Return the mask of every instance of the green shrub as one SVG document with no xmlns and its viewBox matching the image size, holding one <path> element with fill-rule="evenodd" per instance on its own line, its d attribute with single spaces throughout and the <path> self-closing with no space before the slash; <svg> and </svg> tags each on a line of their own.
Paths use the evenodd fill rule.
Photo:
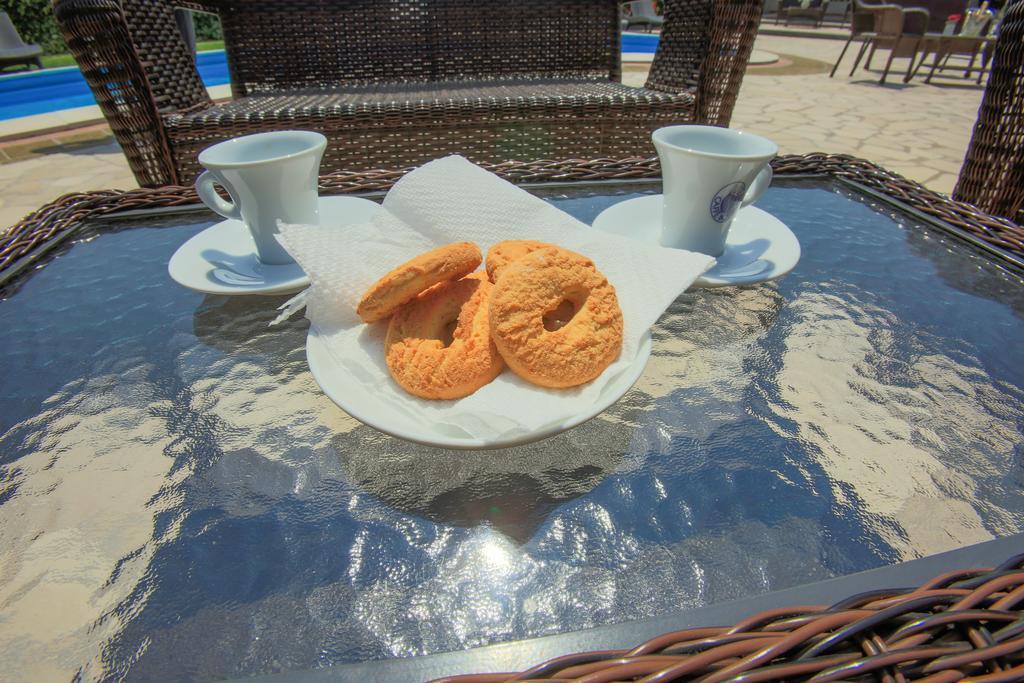
<svg viewBox="0 0 1024 683">
<path fill-rule="evenodd" d="M 47 54 L 57 54 L 67 52 L 67 48 L 54 19 L 51 8 L 51 0 L 0 0 L 0 10 L 4 11 L 9 15 L 23 40 L 27 43 L 34 43 L 40 45 Z"/>
<path fill-rule="evenodd" d="M 197 41 L 203 41 L 222 40 L 222 35 L 221 27 L 218 16 L 212 14 L 196 12 L 193 16 Z"/>
<path fill-rule="evenodd" d="M 53 16 L 51 6 L 52 0 L 0 0 L 0 9 L 9 15 L 22 39 L 27 43 L 40 45 L 46 54 L 58 54 L 67 53 L 68 49 Z M 220 21 L 216 15 L 204 13 L 193 13 L 197 40 L 201 41 L 222 40 Z"/>
</svg>

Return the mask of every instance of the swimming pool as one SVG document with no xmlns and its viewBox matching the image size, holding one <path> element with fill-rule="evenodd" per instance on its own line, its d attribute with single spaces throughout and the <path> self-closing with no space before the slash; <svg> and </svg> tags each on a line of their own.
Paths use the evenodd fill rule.
<svg viewBox="0 0 1024 683">
<path fill-rule="evenodd" d="M 0 120 L 4 120 L 37 114 L 58 111 L 97 104 L 83 76 L 77 67 L 66 67 L 11 75 L 0 77 Z M 225 54 L 223 50 L 198 53 L 197 58 L 197 67 L 204 83 L 208 86 L 221 85 L 229 82 L 229 78 Z"/>
<path fill-rule="evenodd" d="M 5 120 L 97 104 L 84 78 L 76 66 L 61 68 L 0 76 L 0 120 Z M 197 64 L 200 76 L 207 87 L 226 84 L 230 81 L 224 50 L 198 53 Z M 622 53 L 654 53 L 659 40 L 657 34 L 622 34 Z"/>
<path fill-rule="evenodd" d="M 621 48 L 622 53 L 644 53 L 653 54 L 656 50 L 659 39 L 659 34 L 622 33 Z"/>
</svg>

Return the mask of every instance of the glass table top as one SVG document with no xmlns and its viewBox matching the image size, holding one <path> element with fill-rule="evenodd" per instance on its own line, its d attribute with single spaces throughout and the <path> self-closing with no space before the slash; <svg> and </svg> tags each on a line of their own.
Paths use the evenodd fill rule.
<svg viewBox="0 0 1024 683">
<path fill-rule="evenodd" d="M 320 392 L 305 363 L 306 320 L 268 327 L 284 297 L 210 297 L 179 288 L 168 277 L 165 264 L 179 244 L 214 222 L 207 212 L 143 217 L 97 223 L 0 302 L 0 656 L 17 678 L 206 680 L 447 651 L 633 620 L 885 565 L 1024 530 L 1021 435 L 1024 418 L 1024 288 L 1019 277 L 953 237 L 831 183 L 779 180 L 757 205 L 788 223 L 802 243 L 803 260 L 787 278 L 763 286 L 694 291 L 681 296 L 655 327 L 652 360 L 633 390 L 600 417 L 554 438 L 508 450 L 469 452 L 429 449 L 386 436 L 350 418 Z M 655 183 L 533 190 L 588 223 L 610 203 L 656 191 Z"/>
</svg>

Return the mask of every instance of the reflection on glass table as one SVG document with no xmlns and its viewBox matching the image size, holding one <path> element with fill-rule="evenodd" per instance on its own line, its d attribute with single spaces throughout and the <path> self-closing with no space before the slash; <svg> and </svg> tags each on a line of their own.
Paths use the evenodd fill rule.
<svg viewBox="0 0 1024 683">
<path fill-rule="evenodd" d="M 3 557 L 0 655 L 17 677 L 204 680 L 454 650 L 647 617 L 872 568 L 1024 530 L 1020 453 L 1024 375 L 1024 289 L 1018 276 L 953 237 L 829 183 L 779 181 L 757 205 L 784 221 L 800 238 L 803 259 L 788 277 L 764 286 L 693 291 L 680 297 L 655 328 L 652 360 L 634 388 L 607 412 L 565 434 L 520 448 L 470 453 L 425 448 L 387 437 L 347 416 L 319 391 L 305 364 L 305 320 L 268 328 L 283 297 L 232 298 L 194 293 L 171 283 L 165 262 L 180 244 L 214 222 L 205 212 L 100 222 L 0 300 L 0 529 Z M 538 189 L 540 195 L 587 223 L 613 202 L 658 191 L 657 183 Z"/>
</svg>

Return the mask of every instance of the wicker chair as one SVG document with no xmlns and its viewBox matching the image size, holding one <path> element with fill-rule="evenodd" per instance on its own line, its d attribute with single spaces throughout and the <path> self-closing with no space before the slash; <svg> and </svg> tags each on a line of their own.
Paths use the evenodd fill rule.
<svg viewBox="0 0 1024 683">
<path fill-rule="evenodd" d="M 873 5 L 853 0 L 850 27 L 850 35 L 832 68 L 830 78 L 834 77 L 840 63 L 854 40 L 866 41 L 873 37 L 878 35 L 879 24 L 883 23 L 882 17 L 891 14 L 892 10 L 890 5 Z"/>
<path fill-rule="evenodd" d="M 824 15 L 825 9 L 823 5 L 823 0 L 808 0 L 808 4 L 800 3 L 786 7 L 783 11 L 785 22 L 785 26 L 789 26 L 792 19 L 809 19 L 815 28 L 820 27 Z"/>
<path fill-rule="evenodd" d="M 830 23 L 842 27 L 849 21 L 852 2 L 847 0 L 839 1 L 829 0 L 826 4 L 822 19 L 822 23 Z"/>
<path fill-rule="evenodd" d="M 884 85 L 895 57 L 909 58 L 909 63 L 903 81 L 908 82 L 913 75 L 915 59 L 920 49 L 926 42 L 925 36 L 930 14 L 925 8 L 904 8 L 893 4 L 873 5 L 857 2 L 851 24 L 851 35 L 829 75 L 833 76 L 849 45 L 856 38 L 862 43 L 850 72 L 851 78 L 867 52 L 864 70 L 868 70 L 877 49 L 889 50 L 889 55 L 879 83 Z"/>
<path fill-rule="evenodd" d="M 991 71 L 965 160 L 953 195 L 955 199 L 975 204 L 990 213 L 1008 218 L 1024 226 L 1024 0 L 1018 0 L 1008 10 L 1001 24 L 994 52 Z"/>
<path fill-rule="evenodd" d="M 620 70 L 618 1 L 609 0 L 255 0 L 54 0 L 54 11 L 69 46 L 142 186 L 191 183 L 198 172 L 196 153 L 212 143 L 242 134 L 285 128 L 317 129 L 330 139 L 321 171 L 403 167 L 456 151 L 476 161 L 621 157 L 650 153 L 649 132 L 663 125 L 691 121 L 727 126 L 753 41 L 761 8 L 761 0 L 667 0 L 661 42 L 644 89 L 619 84 Z M 174 20 L 174 5 L 218 13 L 223 26 L 234 100 L 220 104 L 210 101 Z"/>
</svg>

